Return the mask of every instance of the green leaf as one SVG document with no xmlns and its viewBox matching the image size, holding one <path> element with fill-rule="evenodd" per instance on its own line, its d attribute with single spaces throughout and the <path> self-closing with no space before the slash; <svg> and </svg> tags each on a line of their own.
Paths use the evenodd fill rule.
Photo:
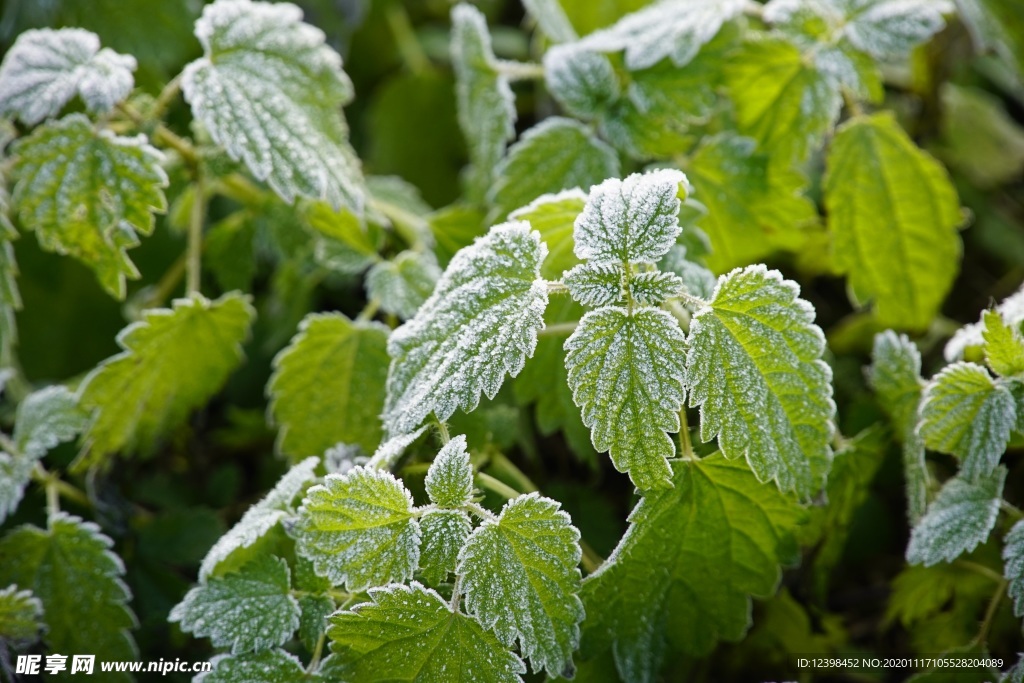
<svg viewBox="0 0 1024 683">
<path fill-rule="evenodd" d="M 338 211 L 325 201 L 304 201 L 299 203 L 299 216 L 308 229 L 318 237 L 316 246 L 318 258 L 326 261 L 325 265 L 346 273 L 359 273 L 374 263 L 378 258 L 377 254 L 378 246 L 375 233 L 367 226 L 362 224 L 358 216 L 346 209 Z M 325 256 L 333 258 L 321 259 Z"/>
<path fill-rule="evenodd" d="M 779 565 L 796 561 L 799 552 L 792 536 L 802 516 L 802 509 L 775 489 L 759 483 L 744 465 L 716 454 L 699 461 L 673 461 L 673 487 L 647 493 L 629 516 L 630 526 L 607 563 L 585 580 L 582 594 L 587 614 L 583 647 L 584 656 L 612 646 L 621 679 L 641 683 L 656 680 L 667 644 L 696 657 L 709 652 L 719 640 L 740 641 L 751 623 L 751 598 L 772 596 L 781 576 Z"/>
<path fill-rule="evenodd" d="M 280 426 L 277 445 L 279 452 L 295 458 L 321 454 L 336 443 L 357 443 L 367 452 L 372 452 L 380 442 L 382 431 L 379 416 L 384 404 L 384 389 L 388 364 L 387 347 L 388 329 L 379 323 L 352 321 L 340 313 L 313 313 L 304 319 L 291 343 L 277 355 L 273 363 L 274 371 L 266 389 L 270 398 L 269 412 Z"/>
<path fill-rule="evenodd" d="M 243 357 L 241 345 L 247 337 L 254 312 L 245 296 L 231 292 L 212 302 L 198 294 L 174 301 L 172 309 L 151 309 L 144 312 L 142 320 L 127 327 L 118 335 L 117 342 L 125 351 L 104 361 L 85 378 L 79 390 L 79 403 L 84 409 L 96 411 L 83 439 L 84 448 L 76 465 L 79 469 L 107 463 L 110 456 L 118 452 L 152 451 L 160 437 L 182 424 L 192 411 L 204 405 L 221 387 Z"/>
<path fill-rule="evenodd" d="M 880 325 L 923 330 L 937 313 L 956 276 L 960 254 L 960 241 L 955 228 L 962 220 L 956 193 L 943 167 L 913 143 L 890 112 L 857 117 L 844 124 L 833 140 L 824 184 L 826 208 L 834 241 L 834 262 L 839 271 L 847 274 L 856 301 L 874 300 L 874 314 Z M 863 211 L 864 206 L 875 207 L 870 211 Z"/>
<path fill-rule="evenodd" d="M 610 305 L 620 303 L 625 297 L 623 286 L 625 275 L 621 264 L 604 262 L 592 263 L 588 262 L 577 265 L 563 275 L 562 281 L 568 288 L 571 297 L 582 305 L 594 307 Z"/>
<path fill-rule="evenodd" d="M 329 579 L 333 585 L 345 585 L 350 592 L 410 579 L 419 561 L 420 531 L 411 496 L 402 483 L 388 472 L 357 466 L 344 475 L 330 474 L 323 483 L 307 490 L 294 532 L 297 552 L 313 562 L 316 573 Z"/>
<path fill-rule="evenodd" d="M 732 56 L 725 72 L 730 94 L 735 104 L 737 125 L 740 132 L 758 140 L 761 150 L 784 160 L 804 160 L 831 128 L 838 117 L 842 101 L 841 94 L 830 79 L 809 64 L 797 47 L 782 39 L 768 38 L 746 42 L 738 53 Z"/>
<path fill-rule="evenodd" d="M 422 539 L 421 552 L 419 564 L 425 578 L 431 585 L 437 585 L 444 581 L 450 573 L 455 572 L 459 553 L 465 544 L 472 529 L 471 521 L 466 513 L 460 510 L 430 510 L 421 517 L 420 524 Z"/>
<path fill-rule="evenodd" d="M 680 204 L 679 195 L 689 188 L 685 177 L 681 172 L 671 169 L 661 169 L 642 174 L 632 174 L 624 180 L 610 179 L 592 188 L 584 209 L 576 221 L 573 235 L 577 257 L 594 262 L 617 262 L 622 263 L 657 262 L 675 242 L 680 230 L 678 219 Z"/>
<path fill-rule="evenodd" d="M 905 557 L 910 564 L 930 566 L 942 562 L 951 562 L 964 553 L 969 552 L 986 540 L 997 520 L 1004 483 L 1007 472 L 1005 468 L 1000 467 L 972 482 L 959 475 L 947 481 L 929 506 L 926 514 L 912 530 Z"/>
<path fill-rule="evenodd" d="M 412 318 L 433 291 L 441 272 L 432 254 L 404 250 L 389 261 L 382 261 L 373 266 L 367 274 L 366 281 L 367 293 L 370 299 L 379 301 L 382 310 L 396 315 L 405 320 Z"/>
<path fill-rule="evenodd" d="M 110 549 L 113 543 L 96 525 L 59 511 L 51 516 L 46 530 L 27 525 L 16 528 L 0 541 L 0 584 L 7 585 L 11 583 L 32 591 L 41 601 L 45 612 L 47 629 L 46 641 L 52 653 L 93 653 L 98 660 L 136 660 L 136 645 L 128 630 L 138 625 L 128 605 L 131 595 L 123 580 L 124 564 Z M 107 680 L 129 681 L 129 675 L 109 674 Z"/>
<path fill-rule="evenodd" d="M 392 359 L 388 377 L 384 416 L 386 430 L 392 435 L 413 431 L 431 412 L 444 421 L 459 408 L 468 412 L 477 406 L 481 393 L 492 399 L 502 384 L 506 373 L 515 377 L 536 347 L 536 332 L 542 327 L 547 298 L 546 283 L 538 278 L 547 249 L 525 222 L 497 225 L 484 237 L 456 254 L 430 297 L 414 317 L 392 333 L 387 346 Z"/>
<path fill-rule="evenodd" d="M 829 467 L 835 405 L 831 398 L 831 370 L 821 358 L 825 348 L 824 334 L 814 323 L 814 308 L 799 296 L 798 284 L 782 278 L 780 273 L 760 265 L 735 270 L 721 278 L 710 305 L 697 311 L 691 324 L 685 383 L 690 389 L 690 407 L 700 407 L 701 437 L 706 442 L 718 435 L 719 446 L 727 458 L 744 457 L 761 482 L 774 480 L 782 491 L 794 491 L 806 498 L 822 485 Z"/>
<path fill-rule="evenodd" d="M 578 187 L 584 191 L 606 179 L 620 176 L 618 156 L 612 148 L 595 137 L 585 125 L 573 120 L 560 117 L 550 117 L 525 132 L 515 144 L 510 147 L 508 154 L 497 169 L 497 177 L 491 192 L 493 207 L 492 215 L 500 220 L 516 209 L 524 206 L 544 194 Z"/>
<path fill-rule="evenodd" d="M 16 510 L 23 497 L 25 489 L 31 479 L 31 475 L 37 460 L 20 453 L 10 453 L 0 450 L 0 523 Z"/>
<path fill-rule="evenodd" d="M 0 64 L 0 115 L 18 117 L 24 124 L 32 125 L 56 115 L 77 93 L 90 112 L 105 113 L 126 98 L 134 86 L 133 72 L 137 65 L 134 57 L 117 53 L 107 48 L 101 49 L 98 35 L 82 29 L 67 28 L 58 30 L 30 30 L 20 34 Z"/>
<path fill-rule="evenodd" d="M 43 249 L 73 256 L 93 269 L 105 289 L 118 298 L 125 297 L 125 279 L 140 276 L 125 252 L 138 244 L 137 232 L 148 235 L 154 227 L 153 211 L 162 212 L 167 208 L 162 188 L 169 182 L 161 166 L 162 154 L 148 144 L 144 136 L 129 138 L 98 130 L 81 114 L 72 114 L 59 121 L 41 126 L 15 146 L 15 156 L 13 201 L 23 227 L 36 232 Z"/>
<path fill-rule="evenodd" d="M 616 307 L 605 307 L 586 314 L 573 334 L 565 342 L 565 365 L 574 400 L 581 409 L 584 424 L 591 428 L 594 447 L 599 451 L 608 451 L 617 470 L 629 473 L 631 480 L 640 490 L 669 486 L 671 473 L 667 460 L 675 455 L 675 445 L 666 432 L 677 432 L 680 426 L 678 413 L 683 404 L 686 340 L 675 319 L 664 310 L 643 308 L 632 311 Z"/>
<path fill-rule="evenodd" d="M 1009 583 L 1007 591 L 1014 604 L 1014 614 L 1018 617 L 1024 616 L 1024 519 L 1016 523 L 1005 537 L 1002 555 L 1004 562 L 1004 576 Z"/>
<path fill-rule="evenodd" d="M 484 15 L 473 6 L 461 2 L 452 9 L 451 58 L 456 77 L 456 92 L 459 124 L 467 141 L 471 165 L 468 193 L 470 199 L 479 202 L 485 197 L 495 178 L 495 170 L 504 155 L 506 144 L 514 135 L 516 115 L 514 97 L 507 78 L 501 74 L 491 46 L 491 42 Z"/>
<path fill-rule="evenodd" d="M 358 160 L 347 142 L 347 128 L 339 113 L 340 107 L 352 99 L 352 85 L 342 69 L 341 57 L 325 43 L 325 33 L 301 21 L 303 11 L 289 3 L 274 4 L 247 0 L 219 0 L 205 7 L 195 29 L 205 55 L 189 64 L 182 73 L 182 90 L 195 116 L 233 159 L 243 161 L 256 178 L 266 181 L 289 204 L 298 195 L 325 200 L 336 209 L 343 206 L 361 214 L 365 195 Z"/>
<path fill-rule="evenodd" d="M 426 491 L 431 501 L 440 507 L 458 508 L 470 502 L 473 494 L 473 472 L 464 435 L 456 435 L 439 451 L 428 471 L 425 482 Z"/>
<path fill-rule="evenodd" d="M 697 222 L 710 238 L 712 250 L 707 260 L 713 270 L 720 272 L 761 260 L 781 247 L 794 250 L 800 246 L 805 236 L 804 228 L 817 222 L 817 208 L 802 193 L 808 183 L 802 174 L 772 160 L 771 156 L 757 152 L 755 140 L 725 134 L 705 140 L 686 166 L 689 178 L 695 187 L 695 197 L 707 207 L 708 213 Z"/>
<path fill-rule="evenodd" d="M 677 296 L 684 287 L 683 280 L 674 274 L 655 271 L 644 271 L 631 277 L 627 284 L 627 290 L 631 298 L 640 305 L 659 305 L 667 299 Z"/>
<path fill-rule="evenodd" d="M 300 612 L 298 602 L 290 594 L 290 573 L 285 560 L 272 556 L 260 556 L 241 568 L 238 572 L 212 578 L 190 590 L 170 612 L 167 620 L 179 623 L 182 630 L 197 637 L 209 637 L 214 647 L 230 647 L 233 653 L 266 649 L 281 645 L 288 641 L 299 626 Z"/>
<path fill-rule="evenodd" d="M 681 285 L 689 294 L 704 299 L 712 298 L 717 282 L 717 278 L 712 272 L 702 265 L 703 259 L 691 260 L 686 247 L 680 244 L 675 244 L 657 266 L 661 271 L 674 274 L 681 279 Z"/>
<path fill-rule="evenodd" d="M 972 482 L 990 475 L 996 468 L 1005 449 L 1016 420 L 1016 405 L 1012 394 L 1006 386 L 993 380 L 983 367 L 972 363 L 958 362 L 946 367 L 934 377 L 924 391 L 920 412 L 919 432 L 928 448 L 957 456 L 961 461 L 961 475 Z"/>
<path fill-rule="evenodd" d="M 1024 374 L 1024 339 L 1017 328 L 1008 326 L 999 313 L 990 309 L 983 314 L 983 319 L 985 330 L 983 334 L 985 358 L 988 365 L 994 372 L 1005 377 L 1013 377 Z"/>
<path fill-rule="evenodd" d="M 42 602 L 28 590 L 19 590 L 18 586 L 13 584 L 4 589 L 0 590 L 0 638 L 9 643 L 13 644 L 16 649 L 24 645 L 36 642 L 44 628 Z"/>
<path fill-rule="evenodd" d="M 577 43 L 550 48 L 544 55 L 545 81 L 549 92 L 569 114 L 587 120 L 594 119 L 621 97 L 620 85 L 611 61 L 607 56 L 580 47 Z"/>
<path fill-rule="evenodd" d="M 199 577 L 202 582 L 214 575 L 221 575 L 244 564 L 254 554 L 250 551 L 287 517 L 292 508 L 292 502 L 315 478 L 314 470 L 319 464 L 319 457 L 310 457 L 292 467 L 263 499 L 248 509 L 239 521 L 210 548 L 200 567 Z"/>
<path fill-rule="evenodd" d="M 333 640 L 332 649 L 338 659 L 339 673 L 344 679 L 369 683 L 392 681 L 415 681 L 419 683 L 447 683 L 451 681 L 487 681 L 491 683 L 521 683 L 525 667 L 520 659 L 504 647 L 474 619 L 452 610 L 438 593 L 414 581 L 410 586 L 395 585 L 369 590 L 371 601 L 331 616 L 327 635 Z"/>
<path fill-rule="evenodd" d="M 459 556 L 457 574 L 461 579 L 468 611 L 479 619 L 483 627 L 493 631 L 504 645 L 511 648 L 518 638 L 521 654 L 531 662 L 535 671 L 546 670 L 550 675 L 572 677 L 572 655 L 579 642 L 579 625 L 585 615 L 579 597 L 581 575 L 577 566 L 581 558 L 580 534 L 557 502 L 533 493 L 509 500 L 497 520 L 485 520 L 472 534 Z"/>
<path fill-rule="evenodd" d="M 247 211 L 238 211 L 211 225 L 206 232 L 204 240 L 203 266 L 212 273 L 219 287 L 225 291 L 237 290 L 250 292 L 257 268 L 255 245 L 257 234 L 256 222 Z"/>
<path fill-rule="evenodd" d="M 956 331 L 946 344 L 943 354 L 946 360 L 950 362 L 963 359 L 970 349 L 978 347 L 979 351 L 983 351 L 985 326 L 984 312 L 978 322 L 966 325 Z M 994 310 L 1001 316 L 1005 324 L 1014 327 L 1019 327 L 1024 321 L 1024 289 L 1023 287 L 995 306 Z"/>
<path fill-rule="evenodd" d="M 218 655 L 211 660 L 213 670 L 201 676 L 202 683 L 252 683 L 257 680 L 263 683 L 328 683 L 320 675 L 308 675 L 306 670 L 299 658 L 281 649 L 275 648 L 252 653 Z"/>
<path fill-rule="evenodd" d="M 838 4 L 844 15 L 841 21 L 844 34 L 854 46 L 879 60 L 889 60 L 906 57 L 914 46 L 924 42 L 944 27 L 943 11 L 951 8 L 945 3 L 927 0 L 841 0 Z"/>
<path fill-rule="evenodd" d="M 19 405 L 16 413 L 13 439 L 20 453 L 32 460 L 40 459 L 49 451 L 61 443 L 71 440 L 86 427 L 87 417 L 79 407 L 75 396 L 64 386 L 56 385 L 39 390 L 29 395 Z"/>
<path fill-rule="evenodd" d="M 9 367 L 13 362 L 14 347 L 17 343 L 17 325 L 16 314 L 23 306 L 17 282 L 19 271 L 12 242 L 19 236 L 9 218 L 9 198 L 5 184 L 0 182 L 0 367 Z M 0 143 L 2 143 L 2 133 L 0 133 Z M 0 144 L 0 150 L 5 145 Z"/>
<path fill-rule="evenodd" d="M 574 189 L 539 197 L 528 205 L 511 213 L 508 217 L 512 220 L 527 221 L 534 230 L 540 233 L 542 241 L 548 246 L 549 254 L 542 264 L 540 273 L 543 277 L 553 280 L 562 278 L 563 273 L 579 263 L 579 259 L 575 256 L 573 236 L 574 222 L 583 210 L 587 199 L 587 194 L 577 189 Z"/>
<path fill-rule="evenodd" d="M 944 162 L 951 167 L 962 172 L 978 187 L 988 189 L 1013 181 L 1024 167 L 1024 130 L 1007 112 L 1002 98 L 979 88 L 962 86 L 947 82 L 940 87 L 942 112 L 942 144 L 938 151 Z"/>
<path fill-rule="evenodd" d="M 305 595 L 299 599 L 299 603 L 301 612 L 299 630 L 299 637 L 304 646 L 311 652 L 315 651 L 317 643 L 326 630 L 328 616 L 337 610 L 335 604 L 331 598 L 321 595 Z"/>
<path fill-rule="evenodd" d="M 635 70 L 649 67 L 667 57 L 677 66 L 682 67 L 694 58 L 702 46 L 713 38 L 724 23 L 742 12 L 744 4 L 741 0 L 708 0 L 696 3 L 685 0 L 663 0 L 626 16 L 611 27 L 594 32 L 581 41 L 581 46 L 600 52 L 625 52 L 625 64 L 628 69 Z"/>
<path fill-rule="evenodd" d="M 924 385 L 920 375 L 921 359 L 919 349 L 904 335 L 898 335 L 890 330 L 875 336 L 871 363 L 867 377 L 883 408 L 891 419 L 903 444 L 903 461 L 907 500 L 907 514 L 912 525 L 916 525 L 926 510 L 930 476 L 925 463 L 925 444 L 917 429 L 919 408 Z"/>
</svg>

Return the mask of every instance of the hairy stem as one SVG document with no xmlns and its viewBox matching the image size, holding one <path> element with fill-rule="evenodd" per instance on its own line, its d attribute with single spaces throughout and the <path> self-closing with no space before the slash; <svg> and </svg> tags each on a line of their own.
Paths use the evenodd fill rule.
<svg viewBox="0 0 1024 683">
<path fill-rule="evenodd" d="M 505 60 L 499 60 L 497 63 L 497 69 L 500 74 L 503 75 L 511 81 L 532 80 L 543 80 L 545 73 L 543 65 L 535 63 L 527 63 Z"/>
<path fill-rule="evenodd" d="M 187 277 L 186 289 L 189 294 L 200 293 L 203 237 L 203 226 L 205 215 L 205 192 L 204 181 L 201 170 L 197 167 L 193 185 L 194 193 L 193 203 L 191 209 L 188 234 L 188 254 L 186 267 Z"/>
<path fill-rule="evenodd" d="M 83 491 L 64 481 L 56 474 L 46 470 L 41 463 L 37 462 L 31 474 L 32 479 L 43 486 L 46 492 L 48 510 L 51 514 L 60 510 L 59 497 L 62 496 L 68 500 L 84 507 L 91 508 L 92 504 L 88 497 Z"/>
<path fill-rule="evenodd" d="M 504 498 L 510 500 L 518 497 L 521 493 L 498 479 L 483 472 L 476 473 L 476 482 L 481 488 L 486 489 Z"/>
<path fill-rule="evenodd" d="M 440 420 L 435 418 L 435 426 L 442 444 L 442 446 L 448 444 L 451 439 L 447 424 L 443 421 Z"/>
<path fill-rule="evenodd" d="M 182 75 L 179 74 L 166 84 L 159 94 L 150 113 L 150 119 L 155 120 L 160 120 L 173 99 L 177 96 L 181 88 L 181 81 Z"/>
<path fill-rule="evenodd" d="M 559 323 L 547 325 L 537 333 L 538 337 L 549 336 L 566 336 L 571 334 L 575 331 L 579 324 L 579 320 Z"/>
</svg>

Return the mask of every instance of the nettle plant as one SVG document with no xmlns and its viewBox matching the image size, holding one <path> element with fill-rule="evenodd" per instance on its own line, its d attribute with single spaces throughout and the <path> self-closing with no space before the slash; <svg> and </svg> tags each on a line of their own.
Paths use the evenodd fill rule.
<svg viewBox="0 0 1024 683">
<path fill-rule="evenodd" d="M 581 37 L 557 0 L 524 0 L 543 57 L 535 64 L 496 57 L 483 13 L 466 3 L 452 8 L 451 53 L 458 117 L 470 161 L 461 202 L 436 212 L 400 177 L 364 176 L 340 110 L 356 95 L 339 56 L 292 4 L 215 0 L 194 24 L 203 53 L 154 97 L 134 89 L 135 58 L 101 47 L 96 35 L 77 28 L 23 32 L 0 65 L 5 183 L 0 201 L 0 366 L 15 408 L 11 433 L 0 437 L 0 522 L 14 514 L 33 481 L 45 492 L 45 527 L 29 522 L 0 539 L 0 671 L 11 652 L 93 653 L 103 660 L 133 660 L 135 619 L 100 485 L 123 456 L 149 457 L 180 436 L 192 414 L 219 399 L 261 318 L 285 328 L 266 388 L 268 417 L 290 470 L 204 555 L 196 583 L 170 611 L 169 621 L 220 651 L 204 681 L 520 681 L 527 673 L 571 678 L 581 662 L 610 655 L 623 681 L 656 681 L 664 663 L 707 656 L 721 641 L 739 641 L 750 629 L 752 599 L 775 595 L 783 568 L 830 529 L 841 539 L 864 486 L 858 458 L 878 445 L 871 429 L 849 440 L 839 434 L 824 335 L 796 283 L 759 262 L 786 253 L 812 272 L 846 277 L 852 304 L 870 309 L 876 326 L 920 330 L 930 325 L 952 284 L 960 257 L 961 206 L 944 168 L 910 139 L 884 101 L 883 77 L 944 27 L 954 7 L 934 0 L 661 0 Z M 988 366 L 957 361 L 924 385 L 916 348 L 895 332 L 878 336 L 870 378 L 903 441 L 913 531 L 906 559 L 913 564 L 949 562 L 983 542 L 1006 510 L 1000 455 L 1024 422 L 1024 347 L 1017 305 L 1007 304 L 956 338 L 953 356 L 981 351 Z M 18 370 L 16 316 L 20 306 L 12 240 L 33 231 L 41 248 L 84 262 L 132 321 L 116 339 L 122 351 L 79 378 L 33 391 Z M 627 530 L 607 560 L 595 555 L 558 501 L 542 495 L 503 453 L 500 395 L 533 414 L 543 435 L 561 433 L 583 460 L 605 451 L 638 493 Z M 161 224 L 186 236 L 186 252 L 156 281 L 129 294 L 128 282 L 143 276 L 129 254 Z M 366 288 L 362 313 L 310 312 L 309 290 L 354 280 Z M 1024 606 L 1024 526 L 1006 533 L 1005 577 L 1019 617 Z M 547 91 L 552 114 L 516 137 L 515 84 Z M 925 448 L 956 455 L 963 466 L 933 498 Z M 48 452 L 78 438 L 77 456 L 61 471 Z M 189 134 L 172 112 L 181 94 L 192 116 Z M 821 216 L 808 175 L 823 165 Z M 288 295 L 304 300 L 297 317 L 280 314 Z M 256 273 L 270 264 L 270 292 L 256 291 Z"/>
</svg>

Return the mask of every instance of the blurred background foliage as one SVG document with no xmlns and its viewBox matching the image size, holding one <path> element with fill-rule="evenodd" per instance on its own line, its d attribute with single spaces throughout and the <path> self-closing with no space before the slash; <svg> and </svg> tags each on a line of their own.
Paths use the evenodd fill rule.
<svg viewBox="0 0 1024 683">
<path fill-rule="evenodd" d="M 206 659 L 210 652 L 166 622 L 167 612 L 185 593 L 206 550 L 279 476 L 286 464 L 273 455 L 274 433 L 266 426 L 264 394 L 272 360 L 310 310 L 340 310 L 354 317 L 366 303 L 360 279 L 320 271 L 290 213 L 268 205 L 251 214 L 252 226 L 219 226 L 229 208 L 214 200 L 209 223 L 222 233 L 220 249 L 206 259 L 209 280 L 225 290 L 250 284 L 260 313 L 244 364 L 223 393 L 152 457 L 120 461 L 111 473 L 88 481 L 99 522 L 118 541 L 142 628 L 136 634 L 146 658 Z M 787 573 L 779 596 L 754 605 L 754 629 L 741 645 L 720 647 L 708 661 L 676 663 L 670 680 L 757 680 L 795 675 L 793 653 L 862 652 L 885 656 L 940 652 L 970 645 L 991 591 L 981 577 L 953 566 L 905 569 L 906 525 L 898 449 L 884 433 L 869 433 L 876 447 L 862 449 L 856 461 L 858 486 L 829 494 L 844 504 L 815 522 L 839 530 L 823 543 L 811 528 L 803 564 Z M 1018 289 L 1024 276 L 1024 12 L 1018 0 L 962 0 L 962 15 L 990 18 L 969 23 L 954 18 L 936 38 L 915 52 L 908 68 L 886 71 L 886 101 L 916 142 L 947 165 L 967 213 L 961 270 L 939 318 L 919 335 L 926 377 L 941 365 L 941 342 L 959 325 L 977 320 L 980 310 Z M 366 174 L 400 176 L 415 185 L 429 207 L 442 261 L 485 230 L 484 217 L 470 207 L 455 205 L 468 155 L 456 119 L 453 76 L 448 57 L 450 2 L 443 0 L 296 0 L 343 57 L 358 96 L 345 112 Z M 118 350 L 114 338 L 152 293 L 186 246 L 180 216 L 188 207 L 174 206 L 132 256 L 144 277 L 131 284 L 126 304 L 107 296 L 85 265 L 41 250 L 33 238 L 16 242 L 24 307 L 18 316 L 20 361 L 26 378 L 36 386 L 79 376 Z M 549 496 L 561 500 L 596 553 L 607 555 L 622 534 L 632 499 L 629 482 L 593 451 L 560 378 L 547 378 L 551 391 L 534 389 L 538 411 L 519 410 L 513 383 L 475 413 L 453 417 L 452 429 L 491 450 L 483 469 L 513 483 L 519 469 Z M 0 11 L 0 53 L 28 28 L 80 26 L 98 33 L 104 45 L 139 58 L 139 87 L 154 94 L 201 50 L 191 31 L 203 3 L 193 0 L 5 0 Z M 868 315 L 852 310 L 843 279 L 830 275 L 809 249 L 802 255 L 777 256 L 769 263 L 800 283 L 829 339 L 842 432 L 851 435 L 884 420 L 862 377 L 876 325 Z M 534 61 L 543 52 L 518 0 L 482 0 L 498 57 Z M 562 4 L 581 36 L 647 3 L 643 0 L 563 0 Z M 558 110 L 541 83 L 515 83 L 519 132 Z M 1008 657 L 1020 648 L 1020 627 L 1004 600 L 989 633 L 990 650 Z M 1022 444 L 1011 444 L 1006 498 L 1024 499 Z M 10 523 L 42 520 L 42 491 L 35 488 Z M 582 665 L 579 680 L 604 680 L 615 668 L 601 659 Z M 71 461 L 76 448 L 68 444 L 49 456 L 56 469 Z M 188 126 L 187 106 L 179 99 L 169 116 L 173 125 Z M 822 162 L 811 162 L 812 190 L 821 182 Z M 986 545 L 972 555 L 980 563 L 998 550 Z M 932 465 L 950 475 L 954 463 L 936 459 Z M 862 680 L 897 680 L 881 671 Z M 518 468 L 502 468 L 507 456 Z"/>
</svg>

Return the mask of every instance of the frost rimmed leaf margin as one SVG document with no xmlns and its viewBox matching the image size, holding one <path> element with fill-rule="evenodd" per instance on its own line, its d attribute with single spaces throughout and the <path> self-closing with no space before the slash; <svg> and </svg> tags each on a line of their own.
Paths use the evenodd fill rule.
<svg viewBox="0 0 1024 683">
<path fill-rule="evenodd" d="M 814 308 L 799 296 L 799 285 L 760 264 L 736 270 L 720 277 L 711 302 L 697 311 L 691 323 L 685 382 L 690 391 L 689 406 L 700 408 L 701 438 L 706 442 L 717 436 L 722 453 L 729 458 L 744 457 L 761 482 L 774 480 L 782 491 L 794 491 L 806 498 L 822 485 L 830 465 L 835 404 L 832 398 L 831 368 L 821 359 L 825 349 L 825 336 L 814 322 Z"/>
<path fill-rule="evenodd" d="M 335 209 L 346 207 L 360 215 L 366 198 L 358 160 L 347 142 L 347 128 L 338 110 L 353 98 L 352 84 L 342 69 L 342 58 L 326 44 L 324 32 L 302 21 L 302 9 L 290 3 L 275 4 L 248 0 L 219 0 L 205 7 L 194 29 L 205 55 L 187 66 L 182 74 L 181 88 L 196 118 L 204 124 L 215 141 L 224 147 L 232 158 L 243 161 L 258 179 L 265 180 L 288 203 L 299 195 L 328 201 Z"/>
<path fill-rule="evenodd" d="M 60 30 L 36 29 L 21 33 L 0 65 L 0 116 L 14 115 L 26 124 L 33 125 L 58 113 L 76 94 L 80 96 L 88 111 L 100 113 L 108 111 L 128 96 L 134 85 L 133 71 L 138 67 L 135 58 L 129 55 L 121 55 L 108 48 L 101 49 L 98 35 L 82 29 L 65 28 Z"/>
<path fill-rule="evenodd" d="M 395 330 L 387 342 L 392 361 L 389 371 L 384 416 L 386 429 L 392 436 L 412 431 L 432 412 L 442 421 L 459 409 L 469 412 L 478 405 L 481 394 L 493 399 L 507 374 L 515 377 L 536 348 L 537 332 L 544 326 L 543 314 L 548 302 L 547 285 L 539 272 L 548 248 L 526 222 L 508 222 L 492 228 L 489 233 L 455 255 L 430 298 L 421 307 L 414 318 Z"/>
</svg>

